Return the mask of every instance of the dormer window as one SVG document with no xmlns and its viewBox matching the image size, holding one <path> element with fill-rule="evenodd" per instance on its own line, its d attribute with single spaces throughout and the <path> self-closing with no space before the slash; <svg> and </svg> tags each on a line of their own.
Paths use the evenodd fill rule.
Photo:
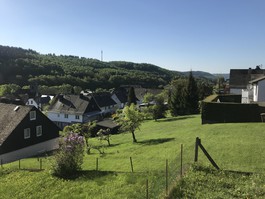
<svg viewBox="0 0 265 199">
<path fill-rule="evenodd" d="M 36 120 L 36 111 L 30 111 L 30 120 Z"/>
</svg>

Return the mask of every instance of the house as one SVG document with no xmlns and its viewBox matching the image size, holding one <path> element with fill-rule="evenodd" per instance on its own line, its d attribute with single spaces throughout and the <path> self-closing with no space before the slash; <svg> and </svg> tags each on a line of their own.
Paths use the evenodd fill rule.
<svg viewBox="0 0 265 199">
<path fill-rule="evenodd" d="M 0 103 L 0 112 L 1 110 L 0 119 L 0 158 L 2 163 L 6 163 L 10 162 L 24 158 L 37 155 L 45 152 L 53 150 L 58 148 L 59 128 L 51 121 L 40 111 L 36 108 L 32 106 L 16 105 L 12 104 Z"/>
<path fill-rule="evenodd" d="M 101 110 L 101 112 L 103 116 L 107 115 L 112 114 L 119 108 L 117 103 L 112 99 L 112 97 L 111 93 L 107 92 L 101 92 L 97 93 L 94 93 L 90 94 L 95 100 L 98 106 Z"/>
<path fill-rule="evenodd" d="M 139 88 L 135 88 L 134 91 L 135 89 L 135 93 L 137 100 L 138 98 L 138 104 L 141 104 L 142 105 L 144 98 L 144 96 L 148 93 L 149 93 L 155 96 L 159 94 L 164 90 L 162 89 L 155 89 Z"/>
<path fill-rule="evenodd" d="M 230 72 L 230 77 L 229 81 L 230 93 L 233 94 L 240 94 L 242 93 L 242 89 L 247 89 L 247 87 L 249 83 L 249 81 L 251 81 L 264 76 L 265 74 L 265 70 L 260 68 L 260 66 L 256 66 L 256 68 L 254 69 L 248 68 L 250 69 L 231 69 Z"/>
<path fill-rule="evenodd" d="M 265 102 L 265 75 L 261 77 L 253 80 L 249 82 L 248 89 L 242 91 L 242 99 L 242 103 L 259 102 Z M 243 98 L 244 95 L 245 98 Z M 245 99 L 247 100 L 244 100 Z"/>
<path fill-rule="evenodd" d="M 125 88 L 121 87 L 117 89 L 116 89 L 111 92 L 111 97 L 116 103 L 120 109 L 124 108 L 128 100 L 128 94 Z"/>
<path fill-rule="evenodd" d="M 91 121 L 97 120 L 101 118 L 101 110 L 98 106 L 95 100 L 92 96 L 84 96 L 83 94 L 77 95 L 60 95 L 62 94 L 55 96 L 51 103 L 50 107 L 48 109 L 47 114 L 48 118 L 54 122 L 55 124 L 61 128 L 63 128 L 67 125 L 69 125 L 73 123 L 85 123 Z"/>
</svg>

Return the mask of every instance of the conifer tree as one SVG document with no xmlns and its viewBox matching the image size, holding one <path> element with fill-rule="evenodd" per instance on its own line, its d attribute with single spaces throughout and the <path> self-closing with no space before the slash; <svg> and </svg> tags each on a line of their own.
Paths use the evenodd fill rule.
<svg viewBox="0 0 265 199">
<path fill-rule="evenodd" d="M 128 94 L 128 106 L 132 105 L 130 104 L 135 104 L 136 106 L 137 100 L 135 93 L 134 88 L 135 87 L 131 87 Z"/>
<path fill-rule="evenodd" d="M 169 105 L 170 111 L 173 116 L 183 115 L 186 113 L 186 109 L 187 105 L 186 98 L 187 94 L 186 93 L 187 81 L 184 79 L 176 79 L 178 80 L 173 80 L 171 83 L 171 87 L 172 87 L 170 92 Z"/>
<path fill-rule="evenodd" d="M 186 99 L 187 105 L 186 110 L 187 114 L 195 114 L 199 112 L 198 105 L 199 98 L 198 93 L 198 89 L 196 81 L 193 76 L 192 73 L 192 71 L 190 71 L 188 80 L 187 87 Z"/>
</svg>

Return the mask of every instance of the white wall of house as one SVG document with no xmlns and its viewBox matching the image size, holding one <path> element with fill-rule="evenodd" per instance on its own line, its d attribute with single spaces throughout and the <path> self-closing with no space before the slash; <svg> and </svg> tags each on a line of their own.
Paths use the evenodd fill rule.
<svg viewBox="0 0 265 199">
<path fill-rule="evenodd" d="M 242 94 L 241 103 L 251 103 L 253 100 L 253 89 L 242 89 Z"/>
<path fill-rule="evenodd" d="M 255 84 L 253 86 L 253 101 L 256 102 L 258 101 L 258 86 L 259 85 Z"/>
<path fill-rule="evenodd" d="M 265 102 L 265 79 L 262 80 L 257 82 L 257 84 L 254 84 L 253 86 L 254 94 L 253 92 L 254 96 L 254 101 L 259 102 Z"/>
<path fill-rule="evenodd" d="M 100 107 L 101 111 L 101 113 L 105 114 L 108 113 L 114 113 L 119 107 L 117 104 L 116 105 L 112 105 L 103 107 Z"/>
<path fill-rule="evenodd" d="M 59 145 L 58 138 L 56 138 L 43 142 L 27 147 L 14 151 L 0 155 L 0 159 L 4 165 L 5 162 L 6 163 L 12 162 L 17 160 L 30 157 L 43 153 L 53 150 L 58 149 Z"/>
<path fill-rule="evenodd" d="M 79 115 L 67 114 L 61 113 L 49 112 L 48 111 L 47 116 L 51 121 L 57 122 L 70 123 L 74 122 L 73 123 L 77 122 L 82 123 L 83 121 L 83 115 Z"/>
</svg>

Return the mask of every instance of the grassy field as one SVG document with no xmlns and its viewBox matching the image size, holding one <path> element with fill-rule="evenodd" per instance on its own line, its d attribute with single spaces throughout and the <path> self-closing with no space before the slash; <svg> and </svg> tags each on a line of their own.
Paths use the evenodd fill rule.
<svg viewBox="0 0 265 199">
<path fill-rule="evenodd" d="M 146 198 L 146 181 L 148 178 L 148 190 L 150 198 L 159 198 L 165 196 L 165 173 L 166 161 L 168 158 L 169 166 L 169 190 L 174 183 L 174 181 L 180 172 L 180 145 L 183 144 L 184 152 L 184 168 L 188 169 L 193 162 L 194 158 L 194 146 L 196 137 L 200 137 L 203 145 L 223 171 L 228 171 L 253 172 L 261 175 L 265 175 L 265 158 L 264 154 L 265 148 L 264 142 L 265 138 L 265 123 L 220 124 L 201 125 L 200 115 L 195 116 L 168 118 L 157 121 L 147 121 L 141 126 L 141 130 L 136 132 L 136 137 L 139 143 L 133 143 L 131 134 L 125 134 L 115 135 L 111 137 L 111 142 L 112 146 L 104 148 L 104 154 L 100 155 L 97 150 L 92 150 L 90 155 L 86 155 L 83 170 L 75 179 L 68 179 L 68 180 L 52 177 L 49 173 L 50 158 L 43 158 L 43 171 L 37 171 L 40 162 L 35 158 L 23 160 L 20 163 L 22 170 L 18 170 L 18 161 L 4 166 L 4 169 L 0 169 L 0 197 L 3 198 L 138 198 Z M 200 150 L 199 155 L 199 163 L 208 166 L 209 163 Z M 94 145 L 100 145 L 99 140 L 92 139 L 88 141 Z M 198 187 L 197 193 L 203 195 L 205 190 Z M 134 173 L 131 172 L 130 156 L 132 157 Z M 194 169 L 186 175 L 188 176 L 194 174 Z M 98 171 L 96 171 L 96 164 L 98 158 Z M 264 181 L 256 186 L 264 186 Z M 180 190 L 178 184 L 174 190 Z"/>
</svg>

